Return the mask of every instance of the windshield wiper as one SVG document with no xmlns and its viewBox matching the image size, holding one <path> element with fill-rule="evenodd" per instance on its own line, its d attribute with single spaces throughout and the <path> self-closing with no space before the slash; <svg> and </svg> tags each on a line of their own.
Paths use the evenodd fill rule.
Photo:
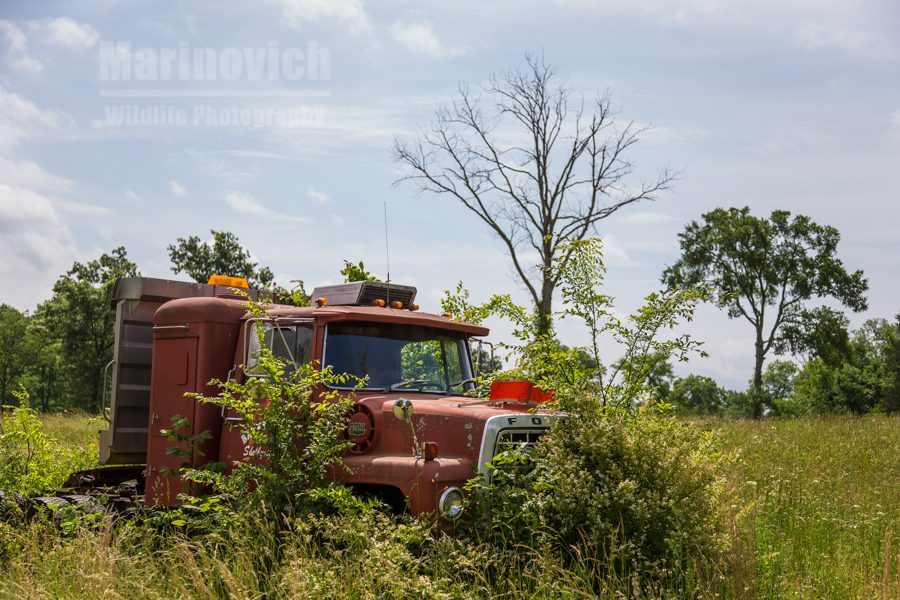
<svg viewBox="0 0 900 600">
<path fill-rule="evenodd" d="M 431 391 L 438 393 L 448 393 L 441 383 L 435 382 L 430 380 L 418 379 L 413 379 L 411 380 L 406 380 L 394 383 L 383 390 L 385 392 L 392 391 L 405 390 L 422 392 Z M 427 387 L 436 388 L 432 390 L 426 390 Z M 419 387 L 411 387 L 417 385 Z"/>
<path fill-rule="evenodd" d="M 430 382 L 427 380 L 412 379 L 410 380 L 406 380 L 394 383 L 384 389 L 384 391 L 394 391 L 406 389 L 414 389 L 409 387 L 416 384 L 424 384 Z M 421 392 L 421 389 L 417 390 Z"/>
<path fill-rule="evenodd" d="M 467 378 L 451 384 L 448 387 L 448 392 L 456 387 L 463 386 L 467 384 L 476 382 L 477 378 L 471 377 L 472 378 Z"/>
</svg>

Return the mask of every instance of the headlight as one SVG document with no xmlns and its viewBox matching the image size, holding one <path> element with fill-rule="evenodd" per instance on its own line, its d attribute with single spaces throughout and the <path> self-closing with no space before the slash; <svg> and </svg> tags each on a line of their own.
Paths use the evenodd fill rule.
<svg viewBox="0 0 900 600">
<path fill-rule="evenodd" d="M 464 508 L 463 504 L 464 500 L 464 495 L 461 489 L 457 487 L 451 487 L 444 490 L 439 499 L 438 508 L 441 516 L 448 520 L 456 520 L 462 515 Z"/>
</svg>

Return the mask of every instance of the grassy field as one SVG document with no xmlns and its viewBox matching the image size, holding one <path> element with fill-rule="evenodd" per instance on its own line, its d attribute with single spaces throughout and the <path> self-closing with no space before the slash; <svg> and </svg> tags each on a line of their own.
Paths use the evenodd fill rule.
<svg viewBox="0 0 900 600">
<path fill-rule="evenodd" d="M 733 480 L 740 493 L 739 532 L 744 548 L 737 548 L 734 558 L 758 598 L 900 598 L 900 418 L 872 417 L 837 417 L 775 421 L 718 421 L 704 423 L 721 431 L 727 446 L 741 453 Z"/>
<path fill-rule="evenodd" d="M 55 438 L 64 444 L 76 445 L 98 454 L 99 442 L 98 430 L 107 428 L 108 424 L 102 417 L 88 414 L 83 412 L 65 412 L 63 413 L 51 413 L 42 415 L 41 418 L 47 431 Z"/>
<path fill-rule="evenodd" d="M 703 420 L 697 425 L 718 432 L 726 448 L 738 454 L 731 476 L 737 499 L 732 511 L 733 545 L 726 595 L 737 598 L 794 598 L 877 599 L 900 598 L 900 419 L 883 417 L 832 417 L 781 421 Z M 0 576 L 0 596 L 61 597 L 90 594 L 100 597 L 254 597 L 253 590 L 274 586 L 293 597 L 377 597 L 379 589 L 400 590 L 398 582 L 413 582 L 402 566 L 415 561 L 403 554 L 411 543 L 408 532 L 381 539 L 362 523 L 359 530 L 336 542 L 347 548 L 347 556 L 368 556 L 367 563 L 326 559 L 301 536 L 279 546 L 289 557 L 271 582 L 254 580 L 269 553 L 252 547 L 218 557 L 185 542 L 177 542 L 166 554 L 153 549 L 141 550 L 133 538 L 112 540 L 109 533 L 84 535 L 63 545 L 36 532 L 21 537 L 15 550 L 19 555 Z M 475 580 L 475 585 L 455 587 L 455 571 L 472 557 L 459 555 L 450 541 L 436 556 L 445 558 L 448 584 L 435 587 L 434 596 L 578 597 L 578 573 L 562 574 L 556 587 L 542 587 L 540 574 L 515 572 L 514 560 L 505 576 L 509 583 Z M 61 440 L 95 447 L 98 423 L 82 415 L 45 417 L 46 426 Z M 197 576 L 198 572 L 216 572 L 217 585 Z M 416 587 L 411 597 L 423 596 L 422 588 Z M 356 555 L 350 549 L 361 543 L 363 549 Z M 446 594 L 446 589 L 467 591 Z M 620 597 L 612 592 L 603 597 Z"/>
</svg>

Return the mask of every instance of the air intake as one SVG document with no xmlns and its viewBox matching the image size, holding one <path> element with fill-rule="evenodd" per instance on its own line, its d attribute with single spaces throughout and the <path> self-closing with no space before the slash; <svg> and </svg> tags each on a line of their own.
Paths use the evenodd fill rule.
<svg viewBox="0 0 900 600">
<path fill-rule="evenodd" d="M 315 302 L 320 298 L 326 299 L 328 306 L 373 306 L 376 300 L 383 300 L 388 307 L 397 300 L 402 304 L 402 308 L 408 308 L 415 298 L 417 290 L 412 286 L 407 286 L 375 281 L 365 281 L 318 287 L 313 290 L 312 297 Z"/>
</svg>

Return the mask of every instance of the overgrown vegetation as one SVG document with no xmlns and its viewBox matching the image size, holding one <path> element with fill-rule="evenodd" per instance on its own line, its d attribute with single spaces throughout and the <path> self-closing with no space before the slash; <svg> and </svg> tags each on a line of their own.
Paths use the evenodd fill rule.
<svg viewBox="0 0 900 600">
<path fill-rule="evenodd" d="M 38 412 L 30 407 L 28 395 L 18 391 L 19 406 L 5 406 L 0 413 L 0 490 L 25 494 L 36 494 L 61 487 L 71 472 L 91 467 L 96 463 L 96 448 L 86 440 L 81 432 L 76 435 L 63 431 L 64 438 L 60 439 L 48 431 Z M 68 418 L 77 422 L 82 419 L 77 413 Z M 62 420 L 56 428 L 62 429 Z"/>
<path fill-rule="evenodd" d="M 277 338 L 280 329 L 258 325 L 254 330 L 259 342 L 259 349 L 254 358 L 253 376 L 240 383 L 234 380 L 211 382 L 220 392 L 213 396 L 196 395 L 197 401 L 218 405 L 236 420 L 236 426 L 246 447 L 245 456 L 237 457 L 231 464 L 209 463 L 201 467 L 183 469 L 182 477 L 212 491 L 220 510 L 230 510 L 232 520 L 250 514 L 258 518 L 314 513 L 347 503 L 349 492 L 329 477 L 334 468 L 340 468 L 341 459 L 350 444 L 344 437 L 348 414 L 353 405 L 353 394 L 340 393 L 336 388 L 352 388 L 356 383 L 347 374 L 333 374 L 330 368 L 319 369 L 312 363 L 297 364 L 294 357 L 281 358 L 265 343 L 266 333 Z M 264 305 L 248 302 L 251 317 L 265 319 L 267 315 Z M 188 501 L 194 505 L 204 502 L 203 498 L 189 497 Z M 275 344 L 285 343 L 283 339 L 274 339 Z"/>
<path fill-rule="evenodd" d="M 0 525 L 0 593 L 11 596 L 70 596 L 87 590 L 110 597 L 582 597 L 890 597 L 900 591 L 893 541 L 898 532 L 896 466 L 871 455 L 894 446 L 888 417 L 864 422 L 875 438 L 854 438 L 845 431 L 847 420 L 780 422 L 761 432 L 748 423 L 678 419 L 673 412 L 757 415 L 760 406 L 777 415 L 896 410 L 900 376 L 900 322 L 871 321 L 851 335 L 843 319 L 825 311 L 808 327 L 791 330 L 792 351 L 807 359 L 801 366 L 789 361 L 773 361 L 747 393 L 725 391 L 708 377 L 675 378 L 670 364 L 702 352 L 701 344 L 676 330 L 712 292 L 674 287 L 646 296 L 644 306 L 622 319 L 601 287 L 605 272 L 598 239 L 563 242 L 551 273 L 563 297 L 560 312 L 540 315 L 502 295 L 476 306 L 462 285 L 444 299 L 444 309 L 472 323 L 497 314 L 513 322 L 515 341 L 502 345 L 512 368 L 492 363 L 478 384 L 523 377 L 555 393 L 550 406 L 566 412 L 536 446 L 506 447 L 492 462 L 490 478 L 470 481 L 470 507 L 452 538 L 444 535 L 430 518 L 392 517 L 330 478 L 348 445 L 342 434 L 353 398 L 331 392 L 315 396 L 324 384 L 355 385 L 343 376 L 275 356 L 260 337 L 258 364 L 247 382 L 216 381 L 220 393 L 197 400 L 218 405 L 234 417 L 247 446 L 244 460 L 186 468 L 180 473 L 189 484 L 178 510 L 146 512 L 127 522 L 72 518 L 22 525 L 13 508 Z M 0 421 L 0 488 L 30 494 L 57 488 L 70 472 L 93 465 L 97 448 L 75 433 L 64 436 L 78 445 L 53 438 L 23 395 Z M 32 317 L 4 310 L 0 344 L 25 352 L 64 306 L 79 306 L 97 319 L 99 333 L 108 321 L 108 294 L 115 271 L 135 271 L 122 252 L 73 268 L 50 307 Z M 590 335 L 586 347 L 566 348 L 545 325 L 563 319 L 580 319 Z M 177 417 L 167 433 L 187 453 L 197 452 L 209 434 L 181 435 L 185 420 Z M 19 362 L 0 363 L 3 386 L 29 379 Z M 364 267 L 347 262 L 344 276 L 356 280 L 370 277 Z M 816 435 L 833 436 L 842 456 L 824 451 Z M 265 321 L 265 306 L 249 302 L 252 314 Z M 309 302 L 301 283 L 293 292 L 299 303 Z M 850 481 L 860 490 L 834 499 Z M 858 566 L 841 573 L 841 560 Z"/>
<path fill-rule="evenodd" d="M 363 512 L 357 515 L 304 518 L 276 531 L 265 520 L 243 529 L 192 538 L 171 529 L 154 530 L 136 525 L 96 530 L 82 529 L 68 539 L 44 523 L 12 526 L 0 522 L 0 598 L 149 598 L 415 598 L 582 598 L 591 582 L 604 585 L 594 593 L 601 598 L 641 597 L 696 598 L 690 587 L 670 581 L 636 594 L 631 593 L 632 582 L 605 563 L 586 557 L 564 566 L 548 553 L 521 548 L 499 554 L 493 546 L 431 535 L 426 527 L 403 518 L 399 523 L 377 513 Z M 719 419 L 696 422 L 697 427 L 717 434 L 724 446 L 737 450 L 740 460 L 727 463 L 728 484 L 738 493 L 734 506 L 725 506 L 731 528 L 719 593 L 726 598 L 850 598 L 863 600 L 900 597 L 900 524 L 895 507 L 900 505 L 900 468 L 894 459 L 900 452 L 897 416 L 829 417 L 760 421 Z M 44 415 L 46 434 L 58 439 L 93 441 L 96 424 L 85 414 L 74 414 L 65 419 Z"/>
<path fill-rule="evenodd" d="M 512 371 L 493 373 L 488 379 L 525 378 L 555 392 L 555 404 L 567 414 L 534 449 L 511 449 L 494 458 L 491 482 L 474 481 L 472 487 L 487 504 L 483 521 L 476 521 L 477 538 L 507 548 L 523 547 L 552 555 L 563 568 L 579 568 L 588 560 L 625 578 L 635 577 L 644 592 L 664 583 L 693 593 L 714 592 L 719 584 L 727 538 L 723 458 L 713 440 L 667 414 L 649 380 L 668 359 L 685 360 L 701 346 L 686 335 L 665 335 L 693 316 L 696 305 L 708 297 L 704 290 L 669 290 L 647 295 L 644 305 L 625 320 L 617 318 L 612 299 L 600 289 L 605 275 L 600 239 L 590 238 L 563 246 L 567 259 L 554 264 L 564 303 L 555 319 L 580 319 L 586 326 L 591 340 L 586 348 L 564 348 L 549 334 L 542 333 L 533 315 L 504 296 L 495 296 L 482 306 L 473 305 L 462 287 L 444 301 L 444 308 L 476 322 L 495 312 L 513 320 L 518 343 L 504 345 L 515 365 Z M 600 335 L 611 335 L 619 346 L 600 351 Z M 610 369 L 601 366 L 612 352 L 622 353 Z M 599 578 L 588 589 L 603 589 Z M 591 361 L 576 359 L 583 352 Z"/>
</svg>

